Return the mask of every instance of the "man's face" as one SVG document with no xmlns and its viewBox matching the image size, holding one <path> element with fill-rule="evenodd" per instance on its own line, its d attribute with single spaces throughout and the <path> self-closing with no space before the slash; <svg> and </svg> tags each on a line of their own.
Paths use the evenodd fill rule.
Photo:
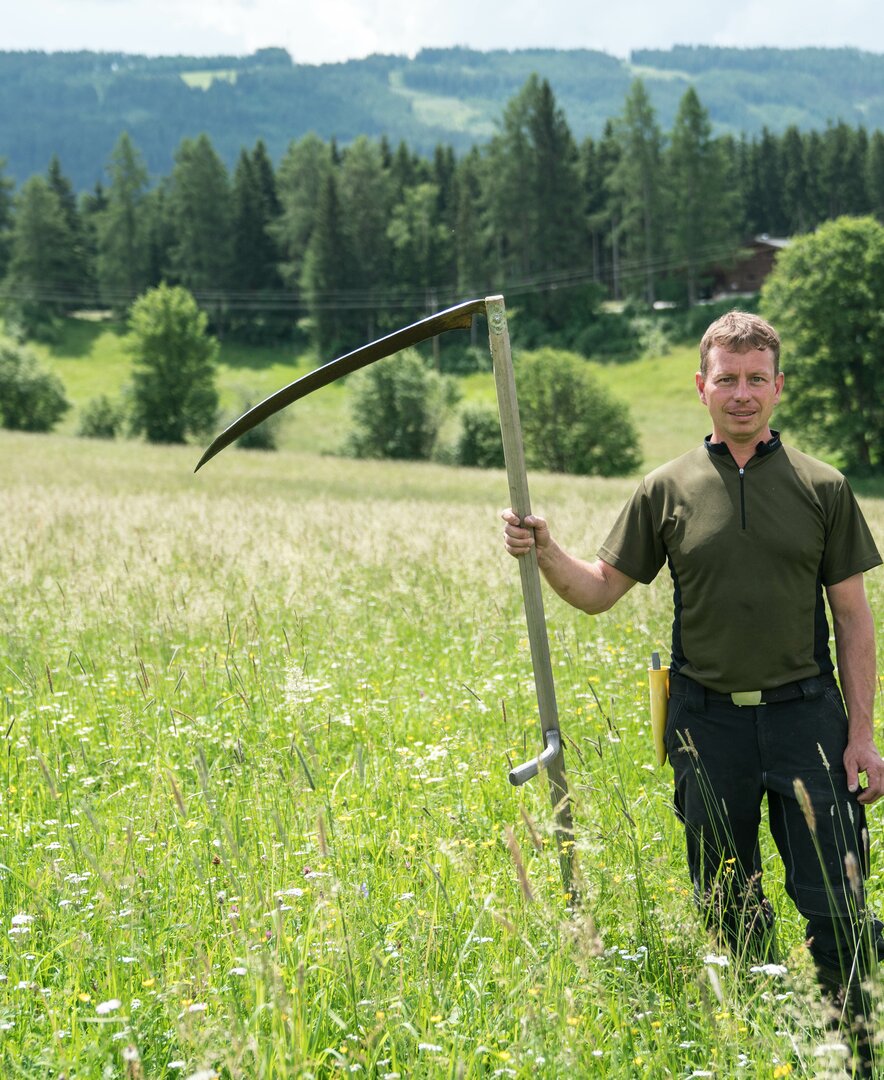
<svg viewBox="0 0 884 1080">
<path fill-rule="evenodd" d="M 732 353 L 719 346 L 713 346 L 707 358 L 707 375 L 697 373 L 696 384 L 700 399 L 709 411 L 713 427 L 713 441 L 736 445 L 753 447 L 760 441 L 771 439 L 769 420 L 780 397 L 784 379 L 782 372 L 774 376 L 774 360 L 770 350 L 753 350 L 741 353 Z"/>
</svg>

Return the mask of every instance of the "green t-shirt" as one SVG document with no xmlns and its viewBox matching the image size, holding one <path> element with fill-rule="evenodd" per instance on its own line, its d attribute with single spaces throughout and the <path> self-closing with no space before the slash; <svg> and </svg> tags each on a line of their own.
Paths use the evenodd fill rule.
<svg viewBox="0 0 884 1080">
<path fill-rule="evenodd" d="M 650 583 L 666 561 L 674 583 L 674 613 L 671 669 L 720 692 L 766 689 L 833 670 L 822 589 L 882 563 L 881 557 L 847 481 L 836 469 L 781 444 L 776 435 L 740 470 L 724 444 L 707 443 L 648 474 L 623 510 L 599 553 L 600 558 L 641 583 Z"/>
</svg>

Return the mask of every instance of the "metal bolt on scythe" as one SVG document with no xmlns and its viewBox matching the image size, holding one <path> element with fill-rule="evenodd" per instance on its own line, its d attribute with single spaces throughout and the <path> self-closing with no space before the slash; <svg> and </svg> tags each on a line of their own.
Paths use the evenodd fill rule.
<svg viewBox="0 0 884 1080">
<path fill-rule="evenodd" d="M 522 520 L 531 513 L 523 445 L 504 298 L 498 295 L 461 303 L 401 329 L 357 349 L 313 371 L 276 392 L 235 420 L 214 440 L 201 457 L 195 471 L 246 432 L 281 409 L 345 375 L 395 353 L 452 329 L 468 329 L 475 315 L 484 314 L 487 318 L 511 507 Z M 523 784 L 543 770 L 547 771 L 563 889 L 573 904 L 576 900 L 573 883 L 573 826 L 570 797 L 566 777 L 538 563 L 534 547 L 518 561 L 544 748 L 538 756 L 511 770 L 509 780 L 515 787 Z"/>
</svg>

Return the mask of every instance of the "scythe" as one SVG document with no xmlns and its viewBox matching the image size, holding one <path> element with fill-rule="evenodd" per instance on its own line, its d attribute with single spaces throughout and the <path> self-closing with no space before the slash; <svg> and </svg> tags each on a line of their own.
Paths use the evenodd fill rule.
<svg viewBox="0 0 884 1080">
<path fill-rule="evenodd" d="M 475 314 L 485 314 L 487 318 L 511 508 L 523 519 L 531 513 L 526 470 L 507 321 L 503 296 L 467 301 L 405 327 L 333 360 L 276 392 L 238 418 L 215 439 L 200 458 L 195 471 L 246 432 L 281 409 L 340 378 L 399 351 L 453 329 L 468 329 Z M 571 803 L 566 776 L 538 564 L 534 547 L 518 560 L 544 749 L 537 757 L 511 770 L 508 780 L 517 787 L 545 769 L 548 776 L 551 803 L 554 811 L 556 839 L 564 892 L 574 902 L 573 861 L 574 842 Z"/>
</svg>

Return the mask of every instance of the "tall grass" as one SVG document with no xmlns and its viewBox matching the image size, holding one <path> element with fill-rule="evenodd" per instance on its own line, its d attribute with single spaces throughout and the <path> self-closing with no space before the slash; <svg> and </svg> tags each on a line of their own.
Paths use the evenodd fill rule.
<svg viewBox="0 0 884 1080">
<path fill-rule="evenodd" d="M 0 433 L 0 731 L 0 845 L 3 939 L 0 961 L 0 1075 L 5 1077 L 578 1076 L 835 1076 L 840 1054 L 812 988 L 801 923 L 782 892 L 777 860 L 767 840 L 765 885 L 778 907 L 787 974 L 736 971 L 701 929 L 686 882 L 681 831 L 672 815 L 669 771 L 654 767 L 644 677 L 650 651 L 667 649 L 667 584 L 634 590 L 608 615 L 588 620 L 550 598 L 547 611 L 575 812 L 583 906 L 570 912 L 562 895 L 545 781 L 514 791 L 505 780 L 509 762 L 534 754 L 540 742 L 516 567 L 502 552 L 496 509 L 507 501 L 503 474 L 339 460 L 289 453 L 256 457 L 230 450 L 194 478 L 195 450 Z M 567 546 L 590 555 L 603 537 L 632 483 L 533 476 L 532 498 Z M 884 536 L 884 503 L 866 502 L 876 536 Z M 869 575 L 880 630 L 881 576 Z"/>
</svg>

